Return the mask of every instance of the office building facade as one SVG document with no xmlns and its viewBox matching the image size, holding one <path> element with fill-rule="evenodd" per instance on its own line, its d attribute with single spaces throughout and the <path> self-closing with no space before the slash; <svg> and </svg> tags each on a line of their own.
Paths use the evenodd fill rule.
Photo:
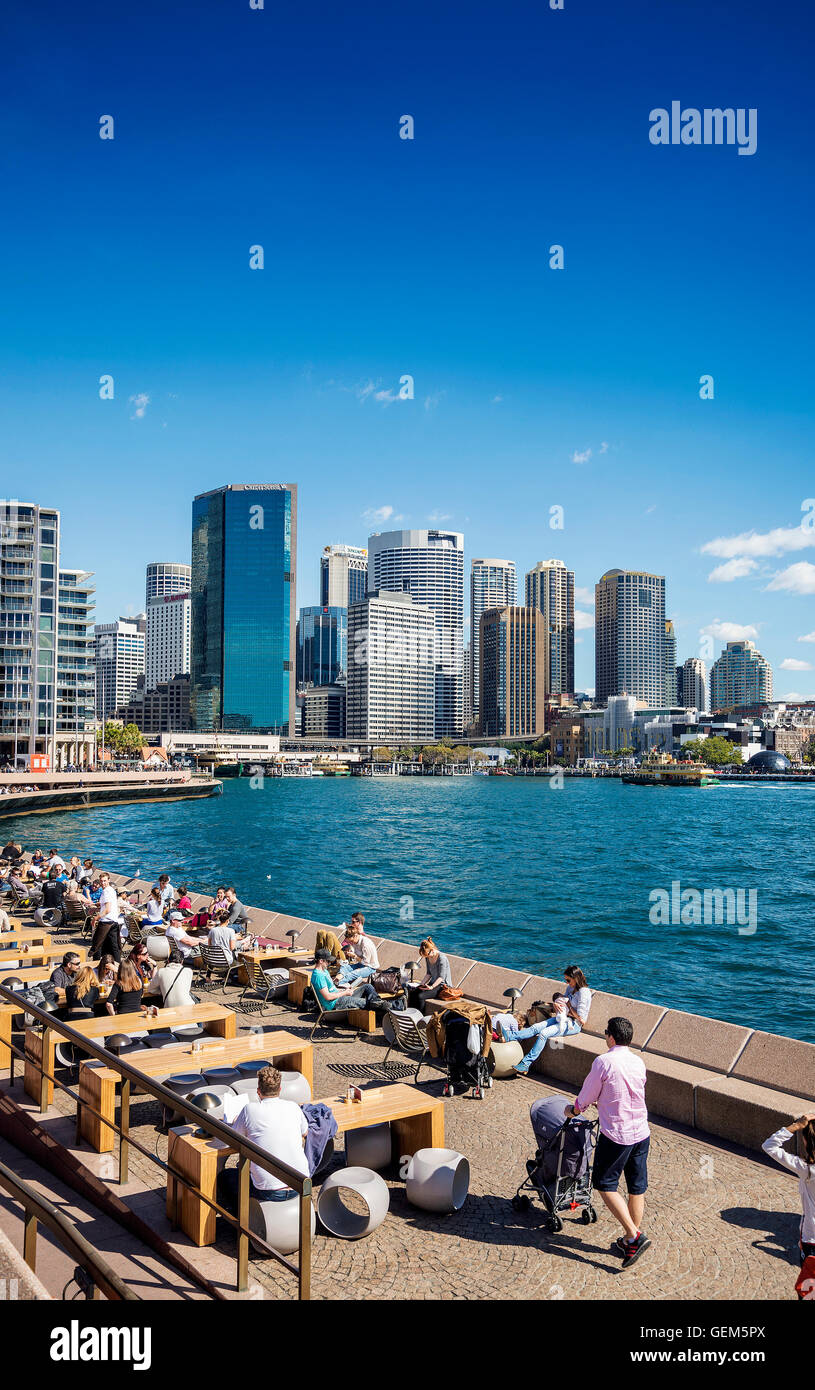
<svg viewBox="0 0 815 1390">
<path fill-rule="evenodd" d="M 368 563 L 368 553 L 365 548 L 339 544 L 325 546 L 320 560 L 320 607 L 347 608 L 364 597 L 367 589 Z"/>
<path fill-rule="evenodd" d="M 297 486 L 293 484 L 235 485 L 215 489 L 194 498 L 192 525 L 192 584 L 191 720 L 196 730 L 262 729 L 292 735 L 295 723 Z"/>
<path fill-rule="evenodd" d="M 681 668 L 681 699 L 679 703 L 689 708 L 694 708 L 701 713 L 707 712 L 707 695 L 706 666 L 704 661 L 698 658 L 688 658 Z"/>
<path fill-rule="evenodd" d="M 169 681 L 180 675 L 189 675 L 191 658 L 191 603 L 189 591 L 155 597 L 148 603 L 146 613 L 145 668 L 145 684 L 147 689 L 154 689 L 161 683 Z"/>
<path fill-rule="evenodd" d="M 342 685 L 308 687 L 302 691 L 303 703 L 303 714 L 302 737 L 307 738 L 326 738 L 341 739 L 345 737 L 346 727 L 346 687 Z"/>
<path fill-rule="evenodd" d="M 190 727 L 190 678 L 188 674 L 176 676 L 173 680 L 160 682 L 148 690 L 144 681 L 131 696 L 128 702 L 116 710 L 116 717 L 125 724 L 134 723 L 145 736 L 155 736 L 162 733 L 188 731 Z"/>
<path fill-rule="evenodd" d="M 663 698 L 665 703 L 670 706 L 676 706 L 678 695 L 676 675 L 676 638 L 673 620 L 666 619 L 665 624 L 664 651 L 664 691 Z"/>
<path fill-rule="evenodd" d="M 462 534 L 441 530 L 404 530 L 376 534 L 369 537 L 368 592 L 408 593 L 419 607 L 428 607 L 434 615 L 436 632 L 435 673 L 435 737 L 459 736 L 463 727 L 463 621 L 464 599 L 464 539 Z M 351 638 L 349 624 L 349 664 Z"/>
<path fill-rule="evenodd" d="M 57 627 L 57 592 L 59 565 L 60 518 L 57 510 L 11 500 L 0 502 L 0 681 L 2 685 L 2 705 L 0 709 L 0 755 L 4 763 L 19 768 L 28 766 L 30 758 L 49 759 L 49 768 L 54 767 Z"/>
<path fill-rule="evenodd" d="M 384 743 L 431 743 L 435 735 L 435 697 L 437 681 L 437 617 L 429 605 L 416 602 L 410 593 L 381 590 L 350 607 L 348 629 L 348 665 L 346 711 L 346 737 Z"/>
<path fill-rule="evenodd" d="M 574 691 L 574 640 L 575 628 L 574 605 L 575 575 L 561 560 L 551 559 L 537 564 L 525 577 L 525 601 L 527 606 L 536 608 L 543 614 L 546 632 L 547 695 L 572 695 Z"/>
<path fill-rule="evenodd" d="M 58 585 L 56 713 L 56 768 L 75 767 L 87 769 L 95 765 L 96 759 L 96 648 L 94 631 L 95 587 L 91 572 L 77 569 L 60 569 Z"/>
<path fill-rule="evenodd" d="M 145 604 L 146 608 L 153 600 L 180 594 L 189 594 L 191 581 L 191 568 L 189 564 L 178 562 L 153 562 L 147 565 L 146 574 L 146 587 Z"/>
<path fill-rule="evenodd" d="M 114 718 L 117 707 L 126 703 L 137 688 L 140 677 L 144 676 L 145 666 L 146 617 L 142 614 L 134 618 L 120 617 L 117 621 L 95 625 L 96 687 L 96 712 L 99 719 Z"/>
<path fill-rule="evenodd" d="M 298 689 L 305 685 L 330 686 L 345 680 L 347 669 L 347 645 L 348 617 L 346 608 L 309 606 L 301 609 L 297 629 L 296 673 Z"/>
<path fill-rule="evenodd" d="M 752 641 L 742 640 L 727 643 L 723 652 L 712 666 L 710 676 L 710 708 L 713 713 L 736 707 L 773 701 L 773 674 L 770 665 L 757 649 Z"/>
<path fill-rule="evenodd" d="M 485 612 L 480 619 L 481 691 L 480 733 L 487 736 L 518 737 L 541 735 L 545 732 L 546 672 L 546 627 L 543 615 L 538 608 L 514 605 Z"/>
<path fill-rule="evenodd" d="M 478 719 L 479 711 L 480 667 L 480 618 L 486 611 L 517 605 L 517 576 L 514 562 L 498 559 L 478 558 L 471 561 L 470 590 L 471 633 L 470 690 L 471 719 Z"/>
<path fill-rule="evenodd" d="M 653 707 L 664 704 L 665 670 L 665 577 L 647 573 L 614 569 L 605 573 L 595 586 L 595 699 L 599 705 L 613 695 L 630 695 Z"/>
</svg>

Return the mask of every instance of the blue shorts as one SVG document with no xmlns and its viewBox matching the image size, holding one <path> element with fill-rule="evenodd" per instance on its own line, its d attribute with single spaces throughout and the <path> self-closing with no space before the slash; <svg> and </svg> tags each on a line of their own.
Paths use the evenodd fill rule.
<svg viewBox="0 0 815 1390">
<path fill-rule="evenodd" d="M 595 1150 L 592 1182 L 595 1189 L 602 1192 L 617 1192 L 620 1176 L 624 1176 L 629 1195 L 642 1195 L 648 1190 L 647 1161 L 650 1143 L 650 1136 L 632 1145 L 621 1145 L 600 1133 Z"/>
</svg>

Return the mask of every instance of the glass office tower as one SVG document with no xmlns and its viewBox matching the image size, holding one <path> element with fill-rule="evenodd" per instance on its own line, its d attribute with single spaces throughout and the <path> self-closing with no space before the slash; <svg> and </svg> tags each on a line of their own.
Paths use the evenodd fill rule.
<svg viewBox="0 0 815 1390">
<path fill-rule="evenodd" d="M 297 487 L 293 484 L 261 484 L 257 485 L 229 485 L 195 497 L 193 504 L 192 549 L 192 619 L 191 718 L 194 729 L 211 731 L 256 728 L 293 735 L 295 714 L 296 554 Z"/>
</svg>

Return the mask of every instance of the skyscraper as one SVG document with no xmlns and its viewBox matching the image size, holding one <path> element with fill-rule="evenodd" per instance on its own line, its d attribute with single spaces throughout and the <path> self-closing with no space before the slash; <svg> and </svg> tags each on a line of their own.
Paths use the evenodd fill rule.
<svg viewBox="0 0 815 1390">
<path fill-rule="evenodd" d="M 676 673 L 676 639 L 674 625 L 672 620 L 666 619 L 665 624 L 664 655 L 665 682 L 664 701 L 668 706 L 676 706 L 678 697 Z"/>
<path fill-rule="evenodd" d="M 574 602 L 575 575 L 561 560 L 552 559 L 538 563 L 525 575 L 525 605 L 537 608 L 544 616 L 546 639 L 546 695 L 574 694 L 574 635 L 575 631 Z"/>
<path fill-rule="evenodd" d="M 294 734 L 295 686 L 297 485 L 293 484 L 233 484 L 196 496 L 192 506 L 192 591 L 191 720 L 196 730 L 235 730 L 254 728 Z"/>
<path fill-rule="evenodd" d="M 545 618 L 537 607 L 513 605 L 486 611 L 481 618 L 481 711 L 479 723 L 481 734 L 495 737 L 542 735 L 545 729 L 546 644 L 547 638 Z"/>
<path fill-rule="evenodd" d="M 710 707 L 712 712 L 740 706 L 770 702 L 773 697 L 773 675 L 770 665 L 750 640 L 727 642 L 725 649 L 712 665 L 710 679 Z"/>
<path fill-rule="evenodd" d="M 435 737 L 458 736 L 463 728 L 463 534 L 440 530 L 401 530 L 372 535 L 369 539 L 368 590 L 409 593 L 419 605 L 426 605 L 434 613 L 436 632 L 435 672 Z"/>
<path fill-rule="evenodd" d="M 310 606 L 301 608 L 297 629 L 297 685 L 330 686 L 345 680 L 347 669 L 347 610 L 343 607 L 328 607 Z"/>
<path fill-rule="evenodd" d="M 0 716 L 0 739 L 3 757 L 21 767 L 32 756 L 48 757 L 53 769 L 55 756 L 55 714 L 57 611 L 60 516 L 57 510 L 11 500 L 0 502 L 0 577 L 2 581 L 2 606 L 0 610 L 0 657 L 3 698 Z"/>
<path fill-rule="evenodd" d="M 610 695 L 627 694 L 642 700 L 654 707 L 664 705 L 665 577 L 646 573 L 615 569 L 606 572 L 595 586 L 595 640 L 596 702 L 603 703 Z"/>
<path fill-rule="evenodd" d="M 191 571 L 190 565 L 179 562 L 152 562 L 147 565 L 146 574 L 146 607 L 155 599 L 182 593 L 188 595 L 190 591 Z"/>
<path fill-rule="evenodd" d="M 470 697 L 473 718 L 477 720 L 479 713 L 480 665 L 480 620 L 483 612 L 517 604 L 517 576 L 514 562 L 498 559 L 472 559 L 470 585 L 471 625 Z"/>
<path fill-rule="evenodd" d="M 682 677 L 682 702 L 684 706 L 696 708 L 700 712 L 707 712 L 706 673 L 705 662 L 698 658 L 688 658 L 680 669 Z"/>
<path fill-rule="evenodd" d="M 322 607 L 341 607 L 346 609 L 365 596 L 367 585 L 368 553 L 365 548 L 338 544 L 324 546 L 320 564 L 320 603 Z"/>
<path fill-rule="evenodd" d="M 92 573 L 82 570 L 60 568 L 58 595 L 56 716 L 56 766 L 70 765 L 85 768 L 95 765 L 96 725 L 95 694 L 95 642 L 94 633 L 95 587 Z"/>
<path fill-rule="evenodd" d="M 116 621 L 96 625 L 94 630 L 96 659 L 96 713 L 99 720 L 114 717 L 118 706 L 126 704 L 137 687 L 139 677 L 145 674 L 146 615 L 141 614 L 134 618 L 121 617 Z"/>
<path fill-rule="evenodd" d="M 370 593 L 349 609 L 346 737 L 396 744 L 429 742 L 434 738 L 436 673 L 436 616 L 429 605 L 416 603 L 409 593 L 383 591 Z"/>
</svg>

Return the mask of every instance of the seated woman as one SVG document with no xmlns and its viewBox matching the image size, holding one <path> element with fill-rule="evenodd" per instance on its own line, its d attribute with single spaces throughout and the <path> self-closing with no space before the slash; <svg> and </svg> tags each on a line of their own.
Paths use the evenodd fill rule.
<svg viewBox="0 0 815 1390">
<path fill-rule="evenodd" d="M 97 965 L 97 976 L 99 983 L 109 990 L 115 984 L 117 976 L 118 966 L 114 956 L 110 952 L 102 955 Z"/>
<path fill-rule="evenodd" d="M 180 911 L 185 917 L 193 914 L 193 908 L 186 884 L 178 887 L 178 899 L 175 905 L 176 910 Z"/>
<path fill-rule="evenodd" d="M 128 960 L 136 967 L 145 985 L 149 983 L 153 976 L 155 967 L 148 954 L 146 944 L 141 942 L 133 947 Z"/>
<path fill-rule="evenodd" d="M 499 1034 L 500 1040 L 505 1041 L 516 1040 L 521 1030 L 555 1022 L 560 1025 L 559 1030 L 561 1036 L 564 1032 L 568 1021 L 567 1000 L 565 993 L 555 992 L 550 1003 L 535 1001 L 527 1012 L 517 1011 L 513 1013 L 501 1012 L 492 1015 L 493 1030 Z"/>
<path fill-rule="evenodd" d="M 444 986 L 453 987 L 448 957 L 440 952 L 431 938 L 421 941 L 419 953 L 426 963 L 426 975 L 416 988 L 418 993 L 418 1007 L 422 1008 L 425 1001 L 436 997 Z"/>
<path fill-rule="evenodd" d="M 542 1019 L 523 1028 L 513 1035 L 514 1039 L 521 1040 L 531 1037 L 535 1039 L 531 1050 L 514 1069 L 518 1075 L 526 1075 L 537 1058 L 543 1051 L 548 1041 L 553 1038 L 566 1036 L 579 1032 L 588 1019 L 592 996 L 581 968 L 573 965 L 564 970 L 566 1007 L 566 1021 L 564 1026 L 562 1018 Z"/>
<path fill-rule="evenodd" d="M 75 1008 L 96 1010 L 100 997 L 99 983 L 94 969 L 85 963 L 80 969 L 73 982 L 66 986 L 66 1011 L 70 1022 L 70 1012 Z"/>
<path fill-rule="evenodd" d="M 121 961 L 116 982 L 113 986 L 106 1002 L 106 1012 L 111 1015 L 140 1013 L 144 983 L 140 974 L 135 965 L 129 959 Z"/>
<path fill-rule="evenodd" d="M 164 908 L 161 890 L 153 887 L 145 904 L 145 913 L 141 922 L 142 927 L 164 927 Z"/>
</svg>

